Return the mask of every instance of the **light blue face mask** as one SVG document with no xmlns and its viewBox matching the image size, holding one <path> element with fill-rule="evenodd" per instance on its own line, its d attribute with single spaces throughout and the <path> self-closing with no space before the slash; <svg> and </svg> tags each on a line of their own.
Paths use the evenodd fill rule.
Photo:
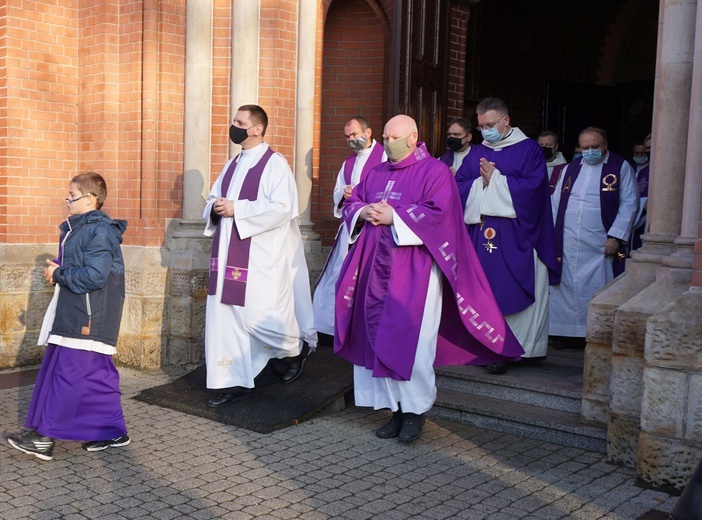
<svg viewBox="0 0 702 520">
<path fill-rule="evenodd" d="M 598 163 L 602 160 L 603 156 L 603 152 L 598 149 L 591 149 L 582 151 L 583 159 L 587 164 L 593 165 Z"/>
<path fill-rule="evenodd" d="M 481 133 L 484 140 L 490 143 L 496 143 L 502 139 L 502 133 L 498 129 L 499 124 L 507 115 L 505 114 L 496 121 L 491 128 L 481 129 Z"/>
<path fill-rule="evenodd" d="M 502 137 L 502 133 L 495 127 L 487 129 L 481 131 L 483 139 L 490 143 L 495 143 L 499 141 Z"/>
</svg>

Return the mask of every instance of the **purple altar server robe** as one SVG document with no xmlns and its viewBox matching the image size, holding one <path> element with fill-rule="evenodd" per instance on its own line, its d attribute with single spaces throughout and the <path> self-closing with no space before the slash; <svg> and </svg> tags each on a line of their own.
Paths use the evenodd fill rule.
<svg viewBox="0 0 702 520">
<path fill-rule="evenodd" d="M 535 302 L 535 268 L 533 258 L 533 249 L 549 271 L 549 284 L 560 283 L 560 265 L 557 258 L 547 170 L 541 149 L 537 143 L 529 138 L 498 150 L 480 144 L 470 153 L 456 174 L 456 181 L 464 207 L 474 180 L 480 176 L 480 159 L 484 157 L 489 161 L 506 177 L 517 219 L 484 215 L 484 224 L 468 226 L 475 248 L 502 312 L 507 315 L 522 311 Z M 486 238 L 483 234 L 489 229 L 494 230 L 494 236 L 491 240 L 496 249 L 486 247 Z"/>
<path fill-rule="evenodd" d="M 458 194 L 452 175 L 446 165 L 430 157 L 422 143 L 413 154 L 397 164 L 387 162 L 375 167 L 367 177 L 359 183 L 344 207 L 344 219 L 351 232 L 354 215 L 367 204 L 384 200 L 395 209 L 395 218 L 400 218 L 424 243 L 417 246 L 397 246 L 394 240 L 391 226 L 377 226 L 361 221 L 362 229 L 342 267 L 337 287 L 336 309 L 335 352 L 354 364 L 372 370 L 374 377 L 388 377 L 398 380 L 409 380 L 414 362 L 433 261 L 437 263 L 443 275 L 443 297 L 441 322 L 434 366 L 457 364 L 483 365 L 492 362 L 518 359 L 524 351 L 505 322 L 466 233 Z"/>
</svg>

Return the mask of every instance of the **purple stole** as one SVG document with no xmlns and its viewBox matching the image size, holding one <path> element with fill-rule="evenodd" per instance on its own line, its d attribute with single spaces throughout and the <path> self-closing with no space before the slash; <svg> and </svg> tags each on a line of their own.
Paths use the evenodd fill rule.
<svg viewBox="0 0 702 520">
<path fill-rule="evenodd" d="M 648 197 L 649 175 L 650 169 L 650 165 L 648 165 L 643 168 L 637 173 L 637 186 L 639 193 L 639 197 Z"/>
<path fill-rule="evenodd" d="M 362 170 L 359 181 L 364 179 L 373 168 L 382 163 L 382 156 L 384 149 L 382 145 L 376 144 L 372 150 Z M 353 169 L 357 156 L 354 152 L 345 160 L 344 167 L 343 177 L 346 185 L 351 185 Z M 315 284 L 318 285 L 326 271 L 330 260 L 334 255 L 338 247 L 341 247 L 338 242 L 339 231 L 343 225 L 343 221 L 340 226 L 331 249 L 321 273 Z M 339 203 L 339 209 L 343 206 L 344 201 L 343 196 Z M 343 245 L 348 249 L 348 244 Z"/>
<path fill-rule="evenodd" d="M 371 152 L 362 170 L 360 179 L 363 179 L 374 166 L 381 163 L 382 159 L 382 155 L 384 150 L 383 146 L 376 143 Z M 346 186 L 351 185 L 353 170 L 357 156 L 357 153 L 352 153 L 346 160 L 344 164 L 344 170 L 343 175 Z"/>
<path fill-rule="evenodd" d="M 552 172 L 549 180 L 549 184 L 550 194 L 553 194 L 555 190 L 562 171 L 569 163 L 565 163 L 560 165 L 555 166 Z"/>
<path fill-rule="evenodd" d="M 251 242 L 251 237 L 241 240 L 235 220 L 230 238 L 221 303 L 230 305 L 243 306 L 245 302 L 246 287 L 248 276 L 249 257 Z M 273 150 L 269 147 L 257 164 L 248 170 L 240 191 L 238 200 L 256 200 L 263 171 L 270 158 L 274 154 Z M 217 286 L 219 245 L 221 226 L 217 225 L 213 240 L 210 261 L 208 295 L 215 295 Z M 220 194 L 226 196 L 240 155 L 230 165 L 223 177 Z"/>
<path fill-rule="evenodd" d="M 612 226 L 617 215 L 619 207 L 619 192 L 621 168 L 624 162 L 624 158 L 610 151 L 607 163 L 603 163 L 601 175 L 600 203 L 602 222 L 606 232 Z M 576 161 L 568 164 L 569 167 L 565 170 L 561 191 L 561 196 L 555 223 L 555 230 L 558 259 L 562 263 L 563 253 L 563 238 L 565 213 L 572 188 L 581 170 L 583 161 Z M 624 262 L 622 257 L 614 258 L 613 265 L 614 276 L 616 276 L 624 271 Z M 625 254 L 625 250 L 621 244 L 619 254 Z"/>
<path fill-rule="evenodd" d="M 447 149 L 440 157 L 439 160 L 445 164 L 450 168 L 453 166 L 454 153 L 451 149 Z"/>
</svg>

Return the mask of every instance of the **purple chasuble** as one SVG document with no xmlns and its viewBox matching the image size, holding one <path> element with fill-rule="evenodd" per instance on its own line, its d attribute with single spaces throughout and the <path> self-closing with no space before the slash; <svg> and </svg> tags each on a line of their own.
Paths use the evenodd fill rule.
<svg viewBox="0 0 702 520">
<path fill-rule="evenodd" d="M 396 380 L 409 380 L 412 372 L 427 295 L 432 264 L 436 261 L 443 275 L 443 303 L 435 365 L 468 364 L 484 365 L 491 362 L 518 359 L 524 351 L 505 322 L 467 236 L 457 190 L 448 167 L 429 155 L 421 142 L 415 152 L 399 163 L 384 162 L 377 166 L 359 183 L 344 207 L 344 223 L 350 228 L 355 214 L 367 204 L 384 200 L 395 209 L 395 213 L 424 243 L 417 246 L 398 246 L 393 239 L 392 226 L 374 226 L 367 222 L 358 221 L 361 230 L 342 267 L 337 286 L 335 326 L 335 353 L 355 364 L 371 370 L 374 377 L 389 377 Z"/>
<path fill-rule="evenodd" d="M 467 226 L 475 249 L 502 312 L 507 315 L 523 311 L 535 302 L 535 271 L 533 249 L 549 270 L 549 284 L 560 283 L 560 265 L 557 260 L 547 172 L 543 153 L 537 143 L 529 138 L 498 150 L 480 144 L 470 153 L 456 174 L 456 181 L 464 207 L 474 180 L 480 177 L 480 159 L 484 157 L 496 167 L 506 178 L 517 218 L 506 218 L 486 215 L 482 216 L 482 223 Z"/>
<path fill-rule="evenodd" d="M 251 238 L 242 240 L 239 235 L 235 220 L 234 219 L 229 245 L 221 303 L 230 305 L 243 306 L 245 302 L 246 287 L 248 275 L 249 257 Z M 247 173 L 239 194 L 239 200 L 256 200 L 262 174 L 270 158 L 274 154 L 273 150 L 269 147 L 256 165 L 249 169 Z M 216 294 L 218 271 L 218 258 L 221 227 L 218 225 L 214 234 L 210 261 L 208 295 Z M 239 157 L 237 157 L 230 165 L 223 178 L 221 186 L 220 196 L 226 197 Z"/>
<path fill-rule="evenodd" d="M 610 151 L 607 160 L 602 165 L 601 176 L 600 205 L 602 222 L 606 233 L 614 223 L 618 212 L 620 199 L 619 192 L 621 168 L 626 159 Z M 557 253 L 559 262 L 563 259 L 563 240 L 565 215 L 569 199 L 574 185 L 581 170 L 583 160 L 570 163 L 565 171 L 562 184 L 560 201 L 556 217 L 555 228 Z M 613 272 L 615 277 L 624 271 L 626 251 L 625 245 L 620 242 L 619 256 L 613 260 Z"/>
</svg>

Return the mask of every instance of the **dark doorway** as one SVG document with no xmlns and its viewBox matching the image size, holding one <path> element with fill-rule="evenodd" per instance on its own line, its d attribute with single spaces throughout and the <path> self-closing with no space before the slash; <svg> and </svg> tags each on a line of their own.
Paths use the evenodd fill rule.
<svg viewBox="0 0 702 520">
<path fill-rule="evenodd" d="M 553 81 L 544 83 L 543 128 L 556 132 L 560 138 L 560 148 L 570 161 L 580 131 L 589 126 L 599 127 L 605 130 L 608 136 L 608 147 L 623 155 L 627 153 L 621 153 L 622 105 L 620 89 L 616 87 L 577 83 Z"/>
</svg>

